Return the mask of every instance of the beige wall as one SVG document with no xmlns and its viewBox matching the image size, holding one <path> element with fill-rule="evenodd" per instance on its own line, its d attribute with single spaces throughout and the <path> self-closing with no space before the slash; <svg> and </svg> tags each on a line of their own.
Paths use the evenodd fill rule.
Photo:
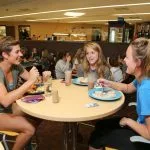
<svg viewBox="0 0 150 150">
<path fill-rule="evenodd" d="M 101 29 L 100 30 L 102 34 L 103 35 L 107 36 L 107 28 L 109 28 L 105 25 L 100 25 L 84 24 L 72 24 L 56 23 L 39 23 L 23 22 L 0 22 L 0 25 L 15 26 L 15 33 L 17 40 L 18 38 L 18 25 L 30 25 L 31 29 L 31 38 L 33 34 L 40 36 L 40 40 L 43 40 L 46 34 L 51 35 L 55 32 L 68 33 L 85 33 L 87 36 L 87 40 L 91 40 L 92 30 L 93 26 L 95 28 Z M 69 40 L 69 37 L 66 37 L 67 40 Z M 105 39 L 105 37 L 102 37 L 102 39 Z"/>
</svg>

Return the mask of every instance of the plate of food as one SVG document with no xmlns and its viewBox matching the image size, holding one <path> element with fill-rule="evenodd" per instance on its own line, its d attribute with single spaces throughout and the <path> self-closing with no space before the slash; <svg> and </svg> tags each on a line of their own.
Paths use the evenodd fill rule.
<svg viewBox="0 0 150 150">
<path fill-rule="evenodd" d="M 37 103 L 41 101 L 45 98 L 43 95 L 29 95 L 31 96 L 27 96 L 21 99 L 23 102 L 30 103 Z"/>
<path fill-rule="evenodd" d="M 87 86 L 88 84 L 88 78 L 83 77 L 79 77 L 72 80 L 73 83 L 78 85 Z"/>
<path fill-rule="evenodd" d="M 44 94 L 44 85 L 42 84 L 36 84 L 32 86 L 27 92 L 28 95 L 35 95 L 40 94 Z"/>
<path fill-rule="evenodd" d="M 88 95 L 89 93 L 89 96 L 97 100 L 110 101 L 119 100 L 120 99 L 122 95 L 121 92 L 110 88 L 102 87 L 104 88 L 98 88 L 94 89 L 96 88 L 89 90 Z"/>
</svg>

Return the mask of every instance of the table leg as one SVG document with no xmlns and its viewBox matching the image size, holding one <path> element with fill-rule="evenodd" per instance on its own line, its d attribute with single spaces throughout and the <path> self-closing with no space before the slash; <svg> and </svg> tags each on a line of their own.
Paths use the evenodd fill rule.
<svg viewBox="0 0 150 150">
<path fill-rule="evenodd" d="M 64 124 L 63 135 L 64 133 L 63 139 L 64 137 L 63 142 L 63 148 L 64 150 L 68 150 L 68 138 L 69 128 L 69 124 L 70 123 L 66 122 Z"/>
<path fill-rule="evenodd" d="M 76 150 L 77 142 L 77 122 L 70 123 L 72 124 L 72 150 Z"/>
<path fill-rule="evenodd" d="M 68 150 L 69 139 L 69 135 L 70 133 L 71 135 L 71 140 L 72 144 L 71 142 L 72 148 L 72 150 L 76 150 L 77 141 L 76 143 L 77 139 L 77 122 L 65 122 L 64 125 L 63 133 L 64 135 L 63 144 L 63 148 L 64 150 Z M 70 129 L 72 131 L 69 133 Z"/>
</svg>

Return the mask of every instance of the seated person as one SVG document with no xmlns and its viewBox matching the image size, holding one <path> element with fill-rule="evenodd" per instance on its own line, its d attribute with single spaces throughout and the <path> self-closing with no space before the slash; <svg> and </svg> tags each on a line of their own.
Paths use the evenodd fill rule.
<svg viewBox="0 0 150 150">
<path fill-rule="evenodd" d="M 24 69 L 20 63 L 22 55 L 23 55 L 20 48 L 19 43 L 19 41 L 14 40 L 14 38 L 7 36 L 9 37 L 2 37 L 0 40 L 0 92 L 0 121 L 0 130 L 9 130 L 18 132 L 19 134 L 14 145 L 13 150 L 22 150 L 28 142 L 32 136 L 34 134 L 35 130 L 34 126 L 24 118 L 18 115 L 12 114 L 12 110 L 11 105 L 15 104 L 16 100 L 20 99 L 37 80 L 39 76 L 39 73 L 36 67 L 32 67 L 32 68 L 29 72 L 25 69 Z M 19 77 L 20 77 L 26 81 L 19 87 L 18 86 L 18 81 Z"/>
<path fill-rule="evenodd" d="M 123 81 L 123 77 L 122 70 L 121 71 L 120 66 L 118 61 L 118 57 L 111 57 L 109 60 L 110 68 L 111 74 L 112 72 L 113 80 L 117 82 L 122 82 Z"/>
<path fill-rule="evenodd" d="M 124 60 L 125 56 L 124 52 L 123 54 L 119 56 L 118 61 L 120 63 L 120 67 L 122 71 L 123 76 L 123 80 L 126 80 L 128 77 L 129 76 L 126 72 L 127 67 L 125 61 Z"/>
<path fill-rule="evenodd" d="M 15 101 L 23 96 L 23 95 L 28 89 L 36 80 L 39 75 L 39 74 L 38 70 L 34 67 L 28 73 L 20 64 L 20 62 L 22 54 L 20 49 L 19 42 L 15 40 L 11 37 L 3 37 L 0 41 L 0 54 L 1 58 L 0 63 L 0 109 L 1 112 L 0 117 L 0 130 L 8 130 L 15 131 L 19 133 L 18 137 L 16 138 L 16 142 L 13 147 L 13 150 L 22 150 L 28 142 L 33 135 L 35 131 L 35 130 L 32 124 L 30 123 L 24 118 L 20 116 L 12 115 L 11 112 L 11 107 L 10 107 Z M 16 89 L 17 87 L 17 81 L 19 75 L 23 78 L 27 80 L 20 88 Z"/>
<path fill-rule="evenodd" d="M 73 63 L 73 68 L 72 68 L 75 73 L 76 71 L 77 77 L 83 77 L 84 75 L 83 66 L 82 65 L 84 57 L 84 52 L 82 48 L 79 48 L 76 53 L 73 59 L 74 60 Z"/>
<path fill-rule="evenodd" d="M 67 52 L 61 52 L 58 54 L 57 61 L 55 66 L 55 70 L 56 78 L 59 79 L 64 79 L 65 77 L 65 71 L 70 70 L 71 70 L 71 55 Z"/>
<path fill-rule="evenodd" d="M 142 38 L 138 38 L 130 44 L 126 52 L 125 62 L 127 66 L 127 73 L 135 76 L 135 80 L 132 82 L 128 84 L 110 81 L 105 79 L 99 79 L 97 82 L 101 84 L 106 87 L 109 87 L 114 89 L 119 90 L 125 93 L 132 93 L 136 91 L 137 93 L 137 114 L 138 116 L 137 121 L 131 118 L 126 117 L 113 119 L 102 120 L 96 124 L 96 129 L 92 132 L 89 143 L 89 150 L 103 150 L 105 146 L 121 150 L 146 150 L 150 149 L 150 144 L 148 144 L 144 143 L 144 144 L 136 142 L 131 142 L 130 137 L 133 136 L 141 136 L 149 140 L 150 140 L 150 108 L 149 110 L 150 102 L 150 67 L 149 68 L 150 60 L 150 42 L 148 39 Z"/>
<path fill-rule="evenodd" d="M 95 42 L 89 42 L 85 44 L 83 48 L 85 56 L 84 57 L 83 65 L 84 71 L 84 75 L 88 77 L 88 82 L 95 82 L 99 77 L 111 80 L 112 78 L 111 72 L 109 66 L 106 61 L 105 57 L 104 56 L 101 48 L 100 45 Z"/>
</svg>

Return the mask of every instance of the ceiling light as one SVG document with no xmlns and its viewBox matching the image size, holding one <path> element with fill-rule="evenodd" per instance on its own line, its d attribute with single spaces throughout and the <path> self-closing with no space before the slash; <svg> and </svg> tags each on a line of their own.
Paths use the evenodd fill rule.
<svg viewBox="0 0 150 150">
<path fill-rule="evenodd" d="M 112 16 L 123 16 L 136 15 L 150 15 L 150 13 L 130 13 L 128 14 L 115 14 Z"/>
<path fill-rule="evenodd" d="M 65 12 L 64 14 L 65 16 L 76 17 L 82 16 L 86 13 L 74 12 Z"/>
<path fill-rule="evenodd" d="M 150 2 L 146 3 L 139 3 L 127 4 L 113 5 L 98 6 L 92 7 L 77 8 L 70 9 L 58 10 L 49 11 L 39 12 L 33 13 L 23 14 L 15 15 L 5 16 L 1 16 L 0 18 L 8 18 L 15 17 L 28 16 L 33 15 L 46 14 L 51 13 L 64 12 L 71 11 L 86 10 L 96 9 L 109 8 L 121 7 L 128 6 L 139 6 L 146 5 L 150 5 Z"/>
<path fill-rule="evenodd" d="M 117 20 L 90 20 L 86 21 L 72 21 L 68 23 L 83 23 L 86 22 L 84 23 L 89 22 L 102 22 L 115 21 L 119 21 Z M 141 21 L 143 19 L 123 19 L 126 21 Z"/>
<path fill-rule="evenodd" d="M 125 19 L 125 21 L 141 21 L 143 19 Z"/>
<path fill-rule="evenodd" d="M 65 19 L 78 18 L 76 17 L 64 17 L 60 18 L 51 18 L 41 19 L 29 20 L 25 20 L 28 21 L 41 21 L 54 20 L 58 20 Z"/>
<path fill-rule="evenodd" d="M 84 22 L 82 23 L 87 22 L 103 22 L 114 21 L 118 21 L 116 20 L 90 20 L 86 21 L 72 21 L 68 23 L 73 23 Z"/>
</svg>

